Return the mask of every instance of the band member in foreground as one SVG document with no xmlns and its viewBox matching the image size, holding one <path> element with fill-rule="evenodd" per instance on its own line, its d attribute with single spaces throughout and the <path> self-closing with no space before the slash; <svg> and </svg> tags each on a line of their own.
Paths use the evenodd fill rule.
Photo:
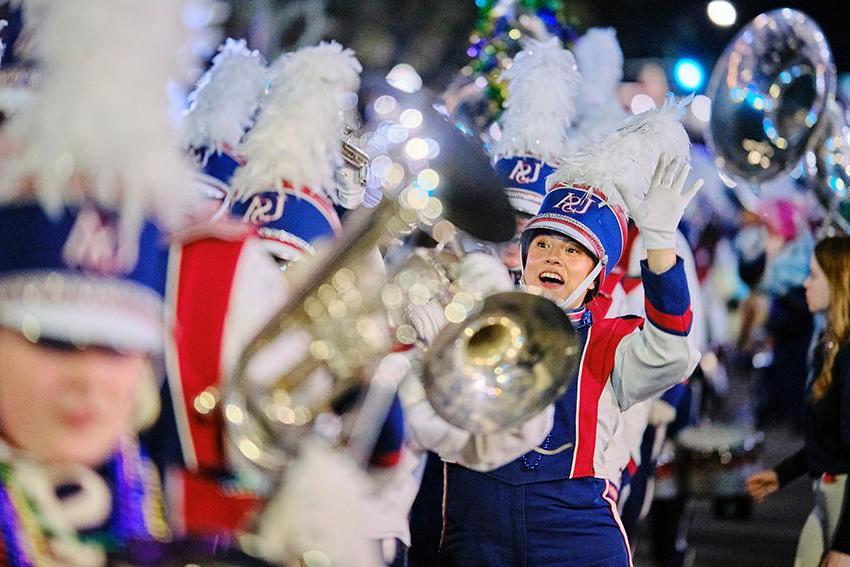
<svg viewBox="0 0 850 567">
<path fill-rule="evenodd" d="M 629 546 L 618 515 L 603 451 L 619 424 L 621 412 L 684 379 L 696 365 L 700 356 L 689 340 L 691 322 L 690 299 L 682 262 L 674 253 L 675 231 L 684 210 L 701 185 L 700 181 L 686 189 L 688 141 L 673 104 L 639 115 L 586 150 L 564 161 L 550 180 L 550 189 L 539 211 L 522 233 L 523 286 L 555 301 L 568 314 L 584 345 L 577 377 L 564 396 L 555 402 L 553 425 L 535 440 L 529 452 L 497 462 L 468 462 L 462 453 L 437 450 L 447 462 L 445 471 L 444 520 L 440 549 L 440 565 L 631 565 Z M 594 320 L 585 306 L 623 253 L 627 219 L 618 202 L 625 204 L 644 237 L 648 257 L 641 269 L 646 293 L 646 320 L 634 317 Z M 417 423 L 411 422 L 412 435 L 417 436 Z"/>
</svg>

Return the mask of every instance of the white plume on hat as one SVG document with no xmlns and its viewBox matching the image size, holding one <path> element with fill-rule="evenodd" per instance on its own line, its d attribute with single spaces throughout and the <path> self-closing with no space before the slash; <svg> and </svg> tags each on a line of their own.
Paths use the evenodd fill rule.
<svg viewBox="0 0 850 567">
<path fill-rule="evenodd" d="M 619 102 L 618 88 L 623 76 L 623 54 L 616 37 L 616 31 L 612 28 L 591 28 L 577 41 L 573 49 L 579 70 L 583 78 L 581 91 L 578 100 L 578 123 L 572 134 L 581 148 L 618 127 L 628 115 Z"/>
<path fill-rule="evenodd" d="M 202 76 L 188 99 L 190 105 L 184 116 L 182 127 L 182 141 L 185 148 L 204 149 L 204 160 L 213 153 L 221 153 L 227 147 L 236 147 L 252 124 L 267 82 L 267 70 L 262 56 L 255 50 L 249 50 L 244 39 L 236 40 L 229 38 L 218 49 L 218 53 L 213 59 L 211 68 Z"/>
<path fill-rule="evenodd" d="M 323 43 L 319 45 L 303 48 L 291 54 L 285 54 L 273 64 L 270 91 L 263 104 L 254 126 L 245 138 L 240 151 L 248 162 L 236 171 L 232 183 L 235 200 L 278 187 L 284 179 L 297 190 L 305 187 L 331 195 L 334 191 L 334 174 L 336 167 L 342 163 L 341 135 L 344 127 L 343 109 L 345 96 L 359 90 L 361 66 L 351 49 L 345 49 L 337 42 Z"/>
<path fill-rule="evenodd" d="M 516 56 L 511 67 L 503 72 L 501 76 L 508 81 L 508 97 L 505 104 L 506 109 L 500 119 L 502 134 L 494 149 L 493 160 L 513 156 L 530 156 L 539 158 L 551 164 L 557 164 L 559 159 L 576 151 L 568 132 L 576 116 L 575 100 L 580 86 L 581 78 L 572 53 L 562 47 L 557 37 L 544 41 L 529 40 L 522 51 Z"/>
<path fill-rule="evenodd" d="M 614 28 L 591 28 L 581 37 L 577 41 L 573 49 L 579 71 L 584 79 L 584 86 L 580 99 L 584 105 L 595 105 L 606 104 L 612 99 L 616 100 L 617 90 L 623 76 L 623 54 L 616 37 L 616 32 Z"/>
<path fill-rule="evenodd" d="M 188 55 L 189 32 L 183 21 L 183 0 L 87 0 L 83 2 L 56 1 L 45 4 L 43 17 L 34 30 L 34 45 L 43 75 L 30 103 L 5 126 L 4 132 L 25 145 L 20 156 L 6 161 L 0 186 L 0 202 L 20 197 L 21 179 L 32 180 L 35 195 L 48 213 L 57 213 L 64 203 L 86 198 L 120 213 L 123 231 L 136 231 L 145 217 L 154 216 L 165 222 L 176 219 L 184 209 L 181 196 L 188 196 L 192 171 L 180 153 L 176 132 L 169 120 L 167 86 L 170 80 L 183 78 L 191 65 Z M 76 180 L 84 182 L 84 197 Z"/>
<path fill-rule="evenodd" d="M 688 160 L 690 152 L 690 140 L 680 120 L 683 109 L 690 101 L 690 97 L 677 102 L 671 99 L 660 109 L 653 109 L 631 117 L 619 128 L 609 133 L 580 152 L 562 161 L 559 168 L 547 178 L 547 189 L 559 182 L 588 185 L 603 192 L 611 203 L 620 205 L 624 210 L 629 211 L 617 190 L 628 191 L 637 203 L 642 200 L 649 185 L 658 160 L 662 155 Z"/>
</svg>

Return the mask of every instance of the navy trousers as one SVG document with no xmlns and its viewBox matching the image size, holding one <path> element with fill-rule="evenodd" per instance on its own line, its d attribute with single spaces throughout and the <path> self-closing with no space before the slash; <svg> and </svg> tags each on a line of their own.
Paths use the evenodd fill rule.
<svg viewBox="0 0 850 567">
<path fill-rule="evenodd" d="M 439 554 L 441 567 L 528 567 L 567 566 L 590 567 L 628 567 L 630 563 L 629 547 L 616 513 L 616 504 L 605 480 L 595 478 L 567 479 L 519 485 L 512 485 L 490 476 L 455 465 L 448 465 L 446 488 L 446 505 L 443 534 Z"/>
</svg>

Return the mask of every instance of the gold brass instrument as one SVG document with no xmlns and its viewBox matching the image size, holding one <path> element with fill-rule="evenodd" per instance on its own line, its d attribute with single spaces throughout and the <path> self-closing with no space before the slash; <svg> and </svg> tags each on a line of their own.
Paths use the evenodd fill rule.
<svg viewBox="0 0 850 567">
<path fill-rule="evenodd" d="M 334 410 L 341 404 L 361 399 L 377 366 L 391 351 L 393 344 L 415 342 L 412 326 L 401 323 L 393 332 L 388 323 L 388 313 L 411 304 L 424 304 L 440 294 L 444 280 L 436 275 L 430 262 L 402 262 L 389 278 L 371 260 L 376 250 L 397 241 L 421 219 L 438 229 L 440 216 L 477 237 L 495 241 L 508 239 L 513 233 L 513 215 L 500 184 L 481 149 L 430 109 L 422 108 L 429 129 L 421 134 L 440 141 L 442 163 L 431 162 L 439 172 L 445 187 L 435 196 L 411 183 L 396 198 L 384 197 L 376 208 L 353 211 L 340 242 L 307 265 L 296 266 L 292 277 L 309 268 L 309 272 L 295 287 L 292 297 L 243 351 L 224 397 L 224 415 L 230 440 L 244 458 L 266 472 L 279 473 L 296 451 L 298 443 L 308 431 L 337 429 L 337 441 L 348 432 Z M 545 300 L 529 297 L 533 304 L 507 303 L 505 318 L 515 322 L 510 335 L 525 345 L 516 353 L 517 373 L 500 365 L 504 394 L 495 401 L 470 397 L 468 404 L 482 403 L 487 406 L 471 415 L 487 419 L 481 425 L 468 424 L 472 430 L 490 431 L 522 418 L 523 408 L 537 413 L 539 404 L 563 390 L 555 382 L 571 373 L 542 360 L 538 352 L 550 343 L 537 341 L 541 333 L 520 316 L 545 316 L 547 308 L 537 305 Z M 468 294 L 454 293 L 446 307 L 448 320 L 459 322 L 475 310 L 475 300 Z M 484 347 L 484 338 L 498 327 L 493 323 L 481 328 L 475 343 L 480 351 Z M 277 352 L 301 359 L 264 363 Z M 512 403 L 516 407 L 501 421 L 492 414 Z M 552 332 L 561 348 L 571 344 L 567 338 Z M 522 389 L 514 403 L 508 401 L 515 386 Z M 559 328 L 550 313 L 547 324 Z M 435 381 L 438 391 L 446 382 Z M 435 404 L 435 410 L 442 414 L 443 408 Z"/>
<path fill-rule="evenodd" d="M 406 215 L 415 219 L 415 211 L 404 208 L 394 199 L 384 199 L 374 211 L 361 210 L 348 229 L 338 249 L 324 251 L 320 256 L 319 264 L 297 288 L 285 306 L 274 316 L 243 352 L 236 367 L 224 410 L 231 440 L 242 456 L 265 471 L 280 471 L 294 452 L 297 442 L 314 424 L 317 416 L 327 411 L 332 402 L 364 383 L 384 353 L 389 353 L 390 335 L 381 316 L 383 312 L 375 303 L 380 297 L 369 297 L 368 285 L 378 290 L 384 286 L 379 274 L 371 273 L 367 258 L 380 245 L 399 236 L 409 226 L 401 219 Z M 258 384 L 250 377 L 252 360 L 282 336 L 307 342 L 303 357 L 282 374 Z M 321 368 L 326 368 L 332 376 L 330 390 L 316 399 L 299 399 L 296 390 Z"/>
</svg>

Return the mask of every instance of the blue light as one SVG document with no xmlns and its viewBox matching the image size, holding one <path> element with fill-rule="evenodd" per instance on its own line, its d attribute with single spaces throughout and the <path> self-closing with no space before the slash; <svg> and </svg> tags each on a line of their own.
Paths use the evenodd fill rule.
<svg viewBox="0 0 850 567">
<path fill-rule="evenodd" d="M 675 65 L 674 70 L 674 79 L 681 89 L 688 91 L 698 91 L 702 86 L 705 79 L 705 73 L 702 67 L 696 60 L 690 59 L 679 59 Z"/>
</svg>

